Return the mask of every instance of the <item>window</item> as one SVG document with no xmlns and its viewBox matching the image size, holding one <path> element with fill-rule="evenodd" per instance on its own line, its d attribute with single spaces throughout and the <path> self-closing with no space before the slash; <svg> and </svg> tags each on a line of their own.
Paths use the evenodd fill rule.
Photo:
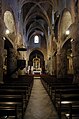
<svg viewBox="0 0 79 119">
<path fill-rule="evenodd" d="M 34 43 L 39 43 L 39 37 L 36 35 L 34 38 Z"/>
</svg>

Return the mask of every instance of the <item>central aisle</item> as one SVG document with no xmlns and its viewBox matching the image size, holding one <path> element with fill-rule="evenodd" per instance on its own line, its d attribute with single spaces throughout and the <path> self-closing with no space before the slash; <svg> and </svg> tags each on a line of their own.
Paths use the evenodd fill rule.
<svg viewBox="0 0 79 119">
<path fill-rule="evenodd" d="M 58 117 L 54 107 L 48 95 L 41 82 L 40 79 L 35 79 L 34 82 L 32 91 L 30 99 L 25 113 L 24 119 L 58 119 Z"/>
</svg>

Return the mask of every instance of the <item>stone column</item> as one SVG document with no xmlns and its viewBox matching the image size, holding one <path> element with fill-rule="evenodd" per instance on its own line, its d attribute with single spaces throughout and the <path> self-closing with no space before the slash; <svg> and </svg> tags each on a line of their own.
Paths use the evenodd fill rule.
<svg viewBox="0 0 79 119">
<path fill-rule="evenodd" d="M 58 54 L 57 52 L 57 77 L 60 78 L 65 78 L 67 75 L 67 56 L 66 49 L 63 48 Z"/>
<path fill-rule="evenodd" d="M 4 47 L 4 41 L 2 37 L 3 37 L 3 27 L 2 14 L 2 1 L 0 0 L 0 82 L 3 82 L 3 53 L 4 49 L 3 51 Z"/>
<path fill-rule="evenodd" d="M 52 75 L 52 57 L 50 57 L 49 64 L 50 68 L 49 66 L 50 71 L 49 69 L 50 72 L 50 75 Z"/>
<path fill-rule="evenodd" d="M 52 74 L 55 75 L 56 75 L 57 69 L 57 65 L 56 61 L 57 63 L 56 56 L 55 54 L 53 57 L 52 55 Z"/>
<path fill-rule="evenodd" d="M 79 24 L 78 19 L 76 19 L 76 21 L 71 25 L 70 30 L 70 35 L 72 39 L 71 43 L 72 49 L 72 54 L 73 66 L 74 74 L 74 78 L 73 82 L 79 82 Z M 77 16 L 75 17 L 77 18 Z"/>
<path fill-rule="evenodd" d="M 79 36 L 73 40 L 72 45 L 72 52 L 73 56 L 72 59 L 73 57 L 73 62 L 74 76 L 74 82 L 79 82 Z"/>
<path fill-rule="evenodd" d="M 17 70 L 16 72 L 17 64 L 16 53 L 15 49 L 11 48 L 10 47 L 7 51 L 7 74 L 9 78 L 17 78 Z M 15 73 L 12 73 L 13 72 Z"/>
</svg>

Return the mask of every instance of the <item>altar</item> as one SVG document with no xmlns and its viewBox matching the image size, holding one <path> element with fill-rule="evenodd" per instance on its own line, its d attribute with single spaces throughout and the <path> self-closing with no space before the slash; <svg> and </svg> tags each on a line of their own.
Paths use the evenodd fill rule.
<svg viewBox="0 0 79 119">
<path fill-rule="evenodd" d="M 40 62 L 40 58 L 37 57 L 37 54 L 36 56 L 33 60 L 33 64 L 32 71 L 33 74 L 41 74 L 42 70 L 41 72 Z"/>
<path fill-rule="evenodd" d="M 33 74 L 41 74 L 41 68 L 40 68 L 36 70 L 33 70 Z"/>
</svg>

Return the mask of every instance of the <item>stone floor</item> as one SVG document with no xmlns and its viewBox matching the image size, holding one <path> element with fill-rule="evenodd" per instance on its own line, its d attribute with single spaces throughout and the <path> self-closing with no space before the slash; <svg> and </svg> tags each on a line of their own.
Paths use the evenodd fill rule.
<svg viewBox="0 0 79 119">
<path fill-rule="evenodd" d="M 41 82 L 40 79 L 36 79 L 35 78 L 34 83 L 30 99 L 25 113 L 24 119 L 59 119 L 54 107 L 48 95 Z"/>
</svg>

